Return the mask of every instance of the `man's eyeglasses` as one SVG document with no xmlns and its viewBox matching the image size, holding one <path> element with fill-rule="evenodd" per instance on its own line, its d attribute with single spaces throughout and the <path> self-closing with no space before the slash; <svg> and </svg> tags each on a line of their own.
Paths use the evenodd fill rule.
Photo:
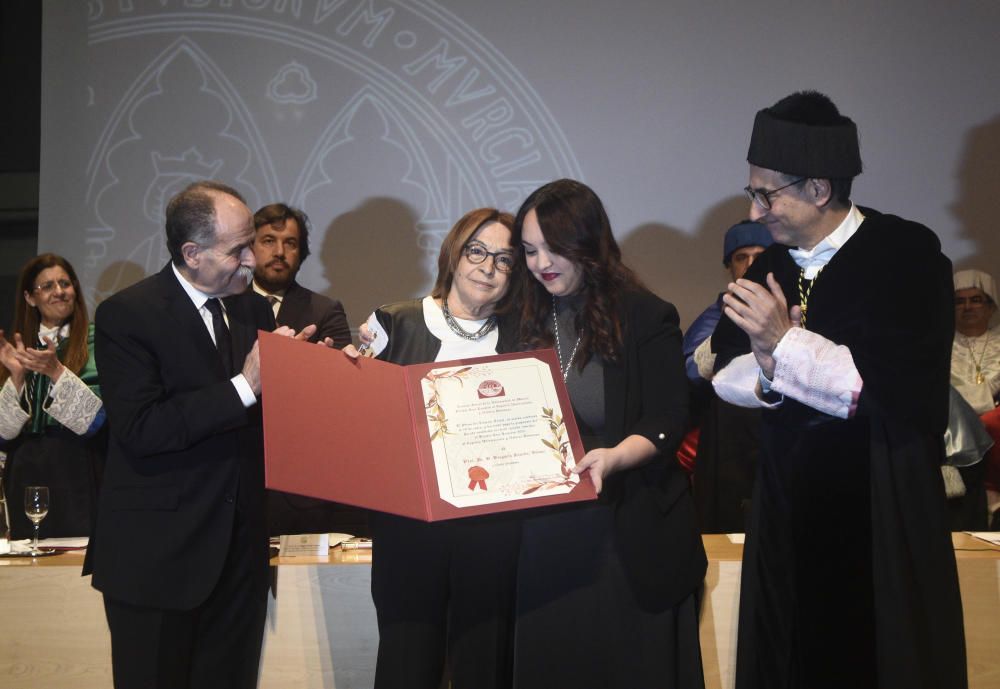
<svg viewBox="0 0 1000 689">
<path fill-rule="evenodd" d="M 51 280 L 33 287 L 33 290 L 44 294 L 48 294 L 54 291 L 57 286 L 63 291 L 69 290 L 73 285 L 70 280 L 62 279 L 58 280 Z"/>
<path fill-rule="evenodd" d="M 509 273 L 513 270 L 515 263 L 515 259 L 511 251 L 490 252 L 480 242 L 471 242 L 463 248 L 463 254 L 470 263 L 477 264 L 481 264 L 489 257 L 493 257 L 494 265 L 497 271 L 504 273 Z"/>
<path fill-rule="evenodd" d="M 967 303 L 972 306 L 981 306 L 990 303 L 988 297 L 978 295 L 968 297 L 955 297 L 955 306 L 959 307 L 963 306 Z"/>
<path fill-rule="evenodd" d="M 749 186 L 745 187 L 744 191 L 750 200 L 765 210 L 771 210 L 771 197 L 781 191 L 789 187 L 796 185 L 808 179 L 804 177 L 795 180 L 781 187 L 772 190 L 758 189 L 754 189 Z"/>
</svg>

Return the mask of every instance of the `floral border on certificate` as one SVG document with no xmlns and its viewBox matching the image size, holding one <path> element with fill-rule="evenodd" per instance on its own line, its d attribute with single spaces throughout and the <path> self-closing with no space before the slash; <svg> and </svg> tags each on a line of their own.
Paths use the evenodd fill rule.
<svg viewBox="0 0 1000 689">
<path fill-rule="evenodd" d="M 566 429 L 563 417 L 550 408 L 542 407 L 542 417 L 547 421 L 550 431 L 550 438 L 542 438 L 541 442 L 550 449 L 552 455 L 560 464 L 560 473 L 563 479 L 539 478 L 533 478 L 527 489 L 523 491 L 521 495 L 527 495 L 540 490 L 548 490 L 562 486 L 575 486 L 579 479 L 572 474 L 569 462 L 569 453 L 571 446 L 566 434 Z"/>
<path fill-rule="evenodd" d="M 439 373 L 433 370 L 428 372 L 423 378 L 431 392 L 430 398 L 425 394 L 425 408 L 429 425 L 432 429 L 430 440 L 432 442 L 439 437 L 450 433 L 447 424 L 447 417 L 443 408 L 440 403 L 440 397 L 437 385 L 440 380 L 457 380 L 459 384 L 464 386 L 463 379 L 473 367 L 468 366 L 456 370 Z"/>
</svg>

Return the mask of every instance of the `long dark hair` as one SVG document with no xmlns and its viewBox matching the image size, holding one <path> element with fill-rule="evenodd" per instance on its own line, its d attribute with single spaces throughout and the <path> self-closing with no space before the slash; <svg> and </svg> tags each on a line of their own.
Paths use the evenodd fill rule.
<svg viewBox="0 0 1000 689">
<path fill-rule="evenodd" d="M 620 249 L 612 233 L 609 219 L 601 201 L 594 191 L 583 183 L 568 179 L 562 179 L 547 184 L 534 191 L 522 204 L 516 216 L 512 240 L 515 246 L 521 247 L 524 219 L 533 209 L 545 241 L 551 251 L 569 260 L 582 270 L 583 308 L 577 313 L 575 325 L 581 337 L 577 362 L 580 369 L 595 355 L 608 362 L 617 360 L 623 341 L 623 325 L 619 317 L 619 307 L 623 292 L 640 288 L 640 283 L 632 270 L 622 263 Z M 554 339 L 551 328 L 552 296 L 535 278 L 527 276 L 520 280 L 518 298 L 521 308 L 520 341 L 528 347 L 552 346 Z"/>
<path fill-rule="evenodd" d="M 38 309 L 28 304 L 24 294 L 31 294 L 34 289 L 36 280 L 39 274 L 49 268 L 60 267 L 67 273 L 73 285 L 75 295 L 73 313 L 69 320 L 70 326 L 70 333 L 66 348 L 61 360 L 63 364 L 75 374 L 80 372 L 88 358 L 87 342 L 89 321 L 86 307 L 78 278 L 71 264 L 63 257 L 50 253 L 43 253 L 29 260 L 22 269 L 18 279 L 14 321 L 12 330 L 8 335 L 8 340 L 12 342 L 14 333 L 20 333 L 27 346 L 32 346 L 37 338 L 40 322 L 40 314 Z M 0 367 L 0 384 L 7 380 L 10 374 L 6 368 Z"/>
</svg>

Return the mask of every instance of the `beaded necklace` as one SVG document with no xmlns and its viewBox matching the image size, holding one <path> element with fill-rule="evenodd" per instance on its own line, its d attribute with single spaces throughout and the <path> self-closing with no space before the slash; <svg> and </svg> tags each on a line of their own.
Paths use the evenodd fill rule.
<svg viewBox="0 0 1000 689">
<path fill-rule="evenodd" d="M 477 331 L 473 332 L 466 331 L 455 319 L 451 313 L 447 303 L 447 296 L 442 301 L 442 311 L 445 321 L 448 326 L 455 334 L 464 339 L 472 341 L 476 341 L 480 340 L 490 333 L 496 325 L 496 316 L 492 315 L 488 317 L 481 327 Z"/>
</svg>

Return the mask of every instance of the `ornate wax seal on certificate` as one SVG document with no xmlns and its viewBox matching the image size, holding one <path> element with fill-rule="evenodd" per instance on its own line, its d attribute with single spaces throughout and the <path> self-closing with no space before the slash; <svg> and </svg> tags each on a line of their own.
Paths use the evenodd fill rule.
<svg viewBox="0 0 1000 689">
<path fill-rule="evenodd" d="M 570 492 L 580 481 L 571 471 L 576 461 L 549 363 L 530 357 L 432 369 L 425 374 L 421 383 L 440 498 L 455 507 L 470 507 Z"/>
</svg>

